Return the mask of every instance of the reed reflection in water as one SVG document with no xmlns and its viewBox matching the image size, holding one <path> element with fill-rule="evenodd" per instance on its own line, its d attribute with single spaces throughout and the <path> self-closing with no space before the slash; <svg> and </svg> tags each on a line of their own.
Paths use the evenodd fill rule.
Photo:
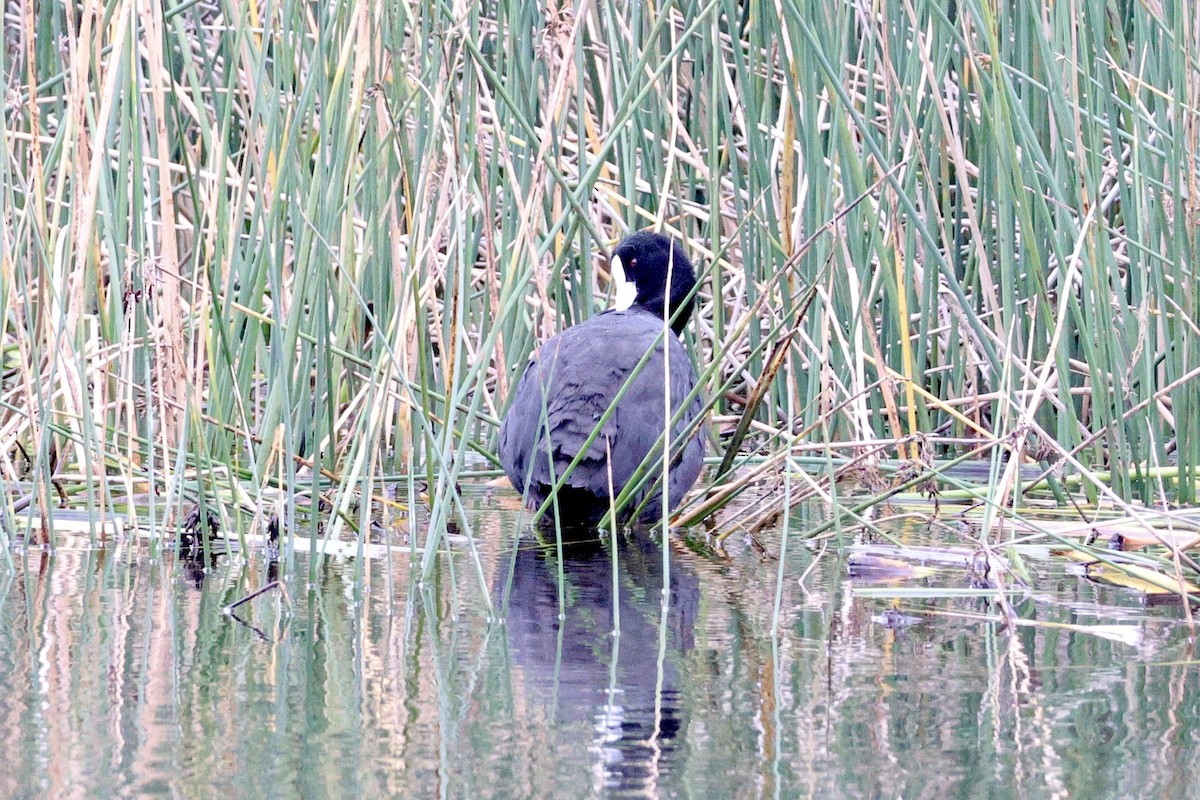
<svg viewBox="0 0 1200 800">
<path fill-rule="evenodd" d="M 321 561 L 308 591 L 309 563 L 298 556 L 292 568 L 290 611 L 274 591 L 238 608 L 239 622 L 221 609 L 263 585 L 270 575 L 264 560 L 221 558 L 206 572 L 151 558 L 148 548 L 133 540 L 98 549 L 67 543 L 54 554 L 14 551 L 15 572 L 0 576 L 0 797 L 559 797 L 563 796 L 752 797 L 1192 797 L 1199 795 L 1192 765 L 1200 755 L 1200 699 L 1186 622 L 1180 607 L 1143 608 L 1132 594 L 1060 570 L 1061 560 L 1028 558 L 1036 593 L 1013 597 L 1012 607 L 1026 624 L 1010 629 L 978 597 L 886 599 L 887 585 L 849 577 L 844 550 L 791 543 L 781 561 L 779 533 L 761 534 L 762 553 L 734 537 L 727 553 L 698 553 L 673 537 L 664 574 L 662 545 L 650 537 L 623 539 L 616 545 L 568 546 L 561 558 L 518 527 L 519 514 L 488 507 L 484 498 L 471 511 L 485 587 L 468 548 L 453 542 L 425 583 L 401 550 L 388 559 Z M 966 574 L 944 569 L 900 589 L 965 586 Z M 1087 630 L 1096 621 L 1136 628 L 1136 644 L 1106 639 Z M 894 525 L 890 535 L 910 542 L 931 535 L 925 527 Z M 772 636 L 776 588 L 781 590 L 777 634 Z"/>
</svg>

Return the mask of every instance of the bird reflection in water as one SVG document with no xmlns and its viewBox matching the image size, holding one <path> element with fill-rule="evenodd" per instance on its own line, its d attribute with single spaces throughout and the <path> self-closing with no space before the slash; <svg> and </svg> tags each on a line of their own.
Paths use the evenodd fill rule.
<svg viewBox="0 0 1200 800">
<path fill-rule="evenodd" d="M 681 664 L 694 647 L 694 631 L 700 597 L 698 575 L 674 557 L 669 560 L 669 583 L 664 622 L 662 544 L 644 533 L 611 547 L 596 541 L 563 543 L 563 606 L 561 619 L 557 547 L 522 543 L 500 574 L 500 589 L 508 598 L 507 629 L 512 662 L 530 704 L 538 704 L 562 734 L 590 722 L 595 769 L 605 788 L 634 792 L 653 788 L 659 775 L 669 770 L 686 734 L 686 709 L 681 702 Z M 617 598 L 613 599 L 613 566 L 617 569 Z"/>
</svg>

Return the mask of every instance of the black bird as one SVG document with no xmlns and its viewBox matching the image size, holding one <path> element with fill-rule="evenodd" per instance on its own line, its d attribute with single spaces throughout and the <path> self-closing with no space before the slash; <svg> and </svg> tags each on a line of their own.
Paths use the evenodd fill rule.
<svg viewBox="0 0 1200 800">
<path fill-rule="evenodd" d="M 560 519 L 572 525 L 598 521 L 609 509 L 610 465 L 613 496 L 618 496 L 651 450 L 661 455 L 664 424 L 686 400 L 698 381 L 695 369 L 679 337 L 691 314 L 695 273 L 681 246 L 660 234 L 640 230 L 622 241 L 613 253 L 612 270 L 618 285 L 618 307 L 571 327 L 542 344 L 521 377 L 500 430 L 499 458 L 512 485 L 526 496 L 530 507 L 539 507 L 577 455 L 642 358 L 655 348 L 557 495 Z M 670 454 L 667 508 L 672 511 L 699 476 L 704 456 L 700 426 L 684 444 L 675 444 Z M 672 442 L 701 414 L 703 405 L 698 396 L 691 401 L 670 434 Z M 646 499 L 640 519 L 649 523 L 662 516 L 662 491 Z M 653 483 L 652 478 L 619 516 L 624 520 L 639 506 Z M 670 413 L 664 408 L 664 342 L 669 361 Z M 664 334 L 664 311 L 675 316 L 671 333 Z"/>
</svg>

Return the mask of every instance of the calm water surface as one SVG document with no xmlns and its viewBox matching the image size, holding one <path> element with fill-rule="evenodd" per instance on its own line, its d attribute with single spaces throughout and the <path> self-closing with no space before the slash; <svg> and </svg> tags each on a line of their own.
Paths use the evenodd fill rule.
<svg viewBox="0 0 1200 800">
<path fill-rule="evenodd" d="M 0 572 L 0 797 L 404 797 L 487 798 L 530 797 L 1104 798 L 1200 796 L 1200 683 L 1179 607 L 1143 608 L 1135 595 L 1069 574 L 1060 560 L 1030 558 L 1036 589 L 1013 600 L 1018 616 L 1043 623 L 1127 624 L 1137 632 L 1131 644 L 1046 624 L 1005 631 L 988 602 L 977 599 L 898 599 L 879 596 L 880 586 L 847 577 L 848 539 L 816 549 L 793 537 L 780 561 L 781 533 L 760 536 L 766 557 L 737 537 L 723 554 L 642 539 L 615 548 L 600 546 L 570 547 L 563 556 L 518 534 L 517 514 L 480 495 L 474 513 L 485 589 L 468 549 L 458 542 L 427 585 L 415 581 L 406 554 L 387 561 L 325 560 L 309 592 L 307 559 L 296 556 L 290 613 L 274 591 L 225 616 L 221 607 L 261 586 L 267 575 L 261 557 L 222 560 L 206 574 L 150 559 L 147 547 L 134 542 L 97 551 L 67 536 L 56 554 L 18 553 L 15 573 Z M 947 568 L 904 587 L 968 587 L 964 571 Z M 892 531 L 908 542 L 936 541 L 917 525 Z M 792 517 L 793 531 L 814 525 L 810 510 Z M 777 587 L 781 587 L 777 633 L 772 633 Z"/>
</svg>

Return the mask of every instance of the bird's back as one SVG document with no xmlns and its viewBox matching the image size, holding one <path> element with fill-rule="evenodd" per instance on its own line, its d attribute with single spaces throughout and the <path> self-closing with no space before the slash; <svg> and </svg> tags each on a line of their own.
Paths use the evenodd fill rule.
<svg viewBox="0 0 1200 800">
<path fill-rule="evenodd" d="M 560 514 L 577 519 L 596 519 L 608 509 L 610 479 L 607 452 L 611 450 L 611 483 L 617 495 L 661 438 L 665 420 L 687 399 L 697 381 L 695 370 L 681 342 L 668 330 L 664 338 L 662 320 L 648 311 L 635 308 L 627 311 L 609 311 L 566 330 L 543 344 L 522 375 L 501 428 L 499 457 L 513 486 L 539 505 L 579 452 L 585 453 L 559 494 Z M 675 506 L 699 475 L 704 454 L 700 431 L 670 455 L 669 506 Z M 632 381 L 596 437 L 588 443 L 594 429 L 656 339 L 659 344 Z M 696 396 L 673 430 L 672 440 L 701 413 L 702 403 Z M 669 360 L 670 414 L 665 409 L 663 340 Z M 650 499 L 642 516 L 650 520 L 661 514 L 661 496 Z"/>
</svg>

